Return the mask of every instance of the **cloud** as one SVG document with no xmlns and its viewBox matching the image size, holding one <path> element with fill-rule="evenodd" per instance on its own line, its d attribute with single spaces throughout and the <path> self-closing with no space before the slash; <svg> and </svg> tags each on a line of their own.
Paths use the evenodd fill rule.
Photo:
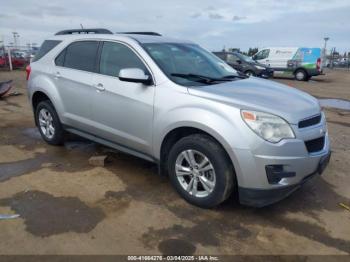
<svg viewBox="0 0 350 262">
<path fill-rule="evenodd" d="M 240 16 L 234 15 L 232 19 L 232 21 L 238 21 L 243 20 L 248 18 L 245 16 Z"/>
<path fill-rule="evenodd" d="M 200 12 L 196 12 L 189 15 L 191 16 L 189 17 L 194 18 L 199 18 L 202 14 Z"/>
<path fill-rule="evenodd" d="M 121 31 L 157 31 L 164 35 L 191 40 L 213 50 L 220 50 L 224 44 L 228 47 L 239 47 L 243 50 L 251 46 L 296 45 L 321 46 L 325 34 L 330 36 L 329 46 L 334 46 L 346 50 L 350 50 L 350 28 L 348 24 L 350 9 L 350 0 L 340 0 L 325 1 L 317 0 L 298 1 L 282 0 L 251 0 L 247 1 L 231 0 L 216 0 L 214 5 L 212 0 L 178 0 L 174 1 L 154 0 L 149 0 L 147 5 L 140 5 L 138 0 L 120 0 L 116 1 L 104 0 L 52 0 L 48 1 L 36 0 L 1 1 L 0 32 L 4 37 L 6 44 L 13 41 L 11 32 L 15 31 L 20 34 L 20 43 L 24 45 L 29 42 L 35 42 L 40 43 L 58 31 L 71 28 L 79 28 L 81 23 L 87 28 L 92 27 L 104 27 L 114 32 Z"/>
<path fill-rule="evenodd" d="M 224 17 L 224 16 L 218 13 L 209 13 L 208 17 L 211 19 L 223 19 Z"/>
</svg>

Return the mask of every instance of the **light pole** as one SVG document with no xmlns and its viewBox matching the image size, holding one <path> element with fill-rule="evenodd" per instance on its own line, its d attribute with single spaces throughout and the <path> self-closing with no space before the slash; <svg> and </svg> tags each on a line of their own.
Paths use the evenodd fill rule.
<svg viewBox="0 0 350 262">
<path fill-rule="evenodd" d="M 325 40 L 324 45 L 324 50 L 326 50 L 327 42 L 330 38 L 328 37 L 324 37 L 324 42 Z"/>
<path fill-rule="evenodd" d="M 16 50 L 18 48 L 18 44 L 19 34 L 16 32 L 12 32 L 14 40 L 14 46 Z"/>
<path fill-rule="evenodd" d="M 327 60 L 327 50 L 326 52 L 327 45 L 327 41 L 331 38 L 327 37 L 324 37 L 324 43 L 323 56 L 323 60 L 324 58 L 326 62 Z"/>
</svg>

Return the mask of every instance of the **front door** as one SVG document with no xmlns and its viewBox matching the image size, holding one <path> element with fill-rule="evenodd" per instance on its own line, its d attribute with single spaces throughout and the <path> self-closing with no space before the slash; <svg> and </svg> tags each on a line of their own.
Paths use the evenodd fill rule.
<svg viewBox="0 0 350 262">
<path fill-rule="evenodd" d="M 100 53 L 100 60 L 98 72 L 94 75 L 93 82 L 96 89 L 93 98 L 93 119 L 95 123 L 95 134 L 107 140 L 146 154 L 151 154 L 153 115 L 153 105 L 155 86 L 149 86 L 139 83 L 127 82 L 119 80 L 118 76 L 121 69 L 130 68 L 141 68 L 146 74 L 150 74 L 145 64 L 136 53 L 127 46 L 118 42 L 109 42 L 107 41 L 102 44 Z"/>
<path fill-rule="evenodd" d="M 265 66 L 270 66 L 270 62 L 269 57 L 270 50 L 268 49 L 263 49 L 253 56 L 253 59 L 262 64 L 267 65 Z"/>
<path fill-rule="evenodd" d="M 242 60 L 241 62 L 240 60 L 236 55 L 232 54 L 227 54 L 227 63 L 231 66 L 236 70 L 241 72 L 245 72 L 244 71 L 242 64 Z"/>
</svg>

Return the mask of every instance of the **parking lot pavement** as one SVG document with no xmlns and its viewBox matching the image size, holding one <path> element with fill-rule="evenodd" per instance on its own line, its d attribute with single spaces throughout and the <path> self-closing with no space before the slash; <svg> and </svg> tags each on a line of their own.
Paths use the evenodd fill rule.
<svg viewBox="0 0 350 262">
<path fill-rule="evenodd" d="M 332 146 L 332 159 L 325 173 L 309 182 L 287 199 L 267 208 L 255 209 L 238 205 L 234 197 L 215 210 L 205 210 L 189 205 L 174 192 L 167 178 L 158 176 L 155 165 L 121 153 L 116 153 L 102 146 L 71 136 L 64 147 L 55 147 L 44 144 L 34 126 L 32 114 L 27 98 L 25 86 L 25 73 L 21 71 L 0 72 L 0 81 L 14 79 L 14 90 L 23 94 L 19 96 L 10 96 L 0 101 L 0 214 L 20 214 L 19 218 L 0 220 L 0 254 L 172 254 L 178 250 L 196 254 L 350 254 L 350 212 L 338 204 L 350 205 L 350 178 L 349 174 L 350 150 L 350 111 L 334 109 L 325 109 Z M 350 99 L 350 71 L 332 71 L 309 82 L 298 82 L 286 79 L 275 80 L 297 87 L 318 97 Z M 103 167 L 89 165 L 89 157 L 106 153 L 111 161 Z"/>
</svg>

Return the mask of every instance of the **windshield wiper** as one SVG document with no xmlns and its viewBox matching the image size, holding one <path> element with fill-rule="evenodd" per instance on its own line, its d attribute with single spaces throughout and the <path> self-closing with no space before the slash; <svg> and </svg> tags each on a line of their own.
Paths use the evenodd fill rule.
<svg viewBox="0 0 350 262">
<path fill-rule="evenodd" d="M 189 79 L 194 79 L 193 81 L 208 83 L 227 81 L 231 81 L 231 79 L 227 78 L 213 78 L 206 76 L 194 74 L 186 74 L 176 73 L 172 73 L 171 76 L 179 77 Z"/>
<path fill-rule="evenodd" d="M 248 78 L 245 74 L 238 72 L 237 71 L 237 75 L 228 75 L 221 78 L 222 79 L 230 79 L 235 78 L 244 79 Z"/>
</svg>

